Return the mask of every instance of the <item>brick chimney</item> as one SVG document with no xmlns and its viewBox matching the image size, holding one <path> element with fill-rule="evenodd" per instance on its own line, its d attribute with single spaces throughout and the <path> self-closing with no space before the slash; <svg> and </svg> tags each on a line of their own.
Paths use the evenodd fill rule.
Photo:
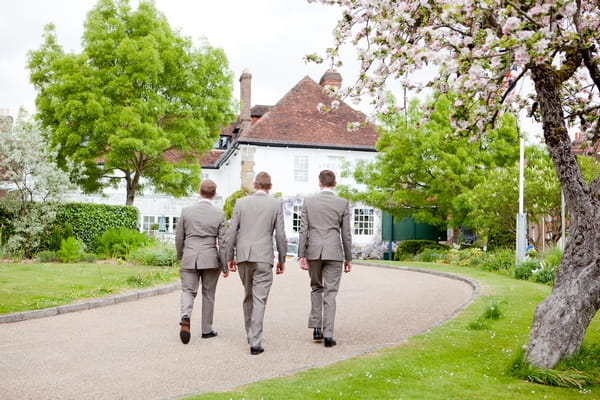
<svg viewBox="0 0 600 400">
<path fill-rule="evenodd" d="M 241 130 L 245 130 L 249 128 L 251 124 L 251 80 L 252 76 L 247 69 L 245 69 L 239 79 L 240 83 L 240 93 L 241 109 L 240 114 Z"/>
<path fill-rule="evenodd" d="M 324 75 L 321 78 L 319 84 L 324 87 L 327 86 L 334 86 L 338 88 L 342 87 L 341 86 L 342 80 L 341 74 L 336 71 L 332 69 L 326 71 Z"/>
</svg>

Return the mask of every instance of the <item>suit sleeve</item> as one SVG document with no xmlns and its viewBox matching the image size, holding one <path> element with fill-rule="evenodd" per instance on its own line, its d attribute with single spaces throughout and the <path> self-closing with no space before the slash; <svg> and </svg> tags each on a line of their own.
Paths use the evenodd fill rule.
<svg viewBox="0 0 600 400">
<path fill-rule="evenodd" d="M 227 247 L 226 244 L 226 239 L 227 229 L 226 224 L 224 216 L 218 227 L 218 237 L 217 237 L 219 249 L 219 262 L 223 271 L 226 272 L 228 271 L 226 252 Z"/>
<path fill-rule="evenodd" d="M 352 238 L 351 234 L 350 213 L 350 206 L 348 201 L 346 207 L 342 216 L 342 225 L 341 230 L 342 242 L 344 253 L 344 261 L 352 261 Z"/>
<path fill-rule="evenodd" d="M 233 214 L 228 227 L 227 232 L 225 236 L 225 255 L 226 261 L 233 260 L 234 258 L 234 249 L 236 244 L 239 226 L 240 220 L 240 211 L 237 202 L 234 207 Z"/>
<path fill-rule="evenodd" d="M 278 250 L 278 261 L 283 264 L 286 260 L 287 246 L 287 241 L 285 233 L 285 228 L 283 214 L 283 202 L 280 202 L 276 212 L 275 228 L 276 234 L 275 234 L 277 250 Z"/>
<path fill-rule="evenodd" d="M 306 249 L 308 241 L 309 227 L 308 215 L 307 211 L 306 202 L 305 200 L 301 209 L 301 222 L 299 234 L 298 251 L 298 258 L 306 257 Z"/>
<path fill-rule="evenodd" d="M 184 222 L 183 211 L 181 212 L 180 218 L 176 226 L 175 244 L 176 250 L 177 259 L 180 260 L 182 259 L 184 246 L 185 236 Z"/>
</svg>

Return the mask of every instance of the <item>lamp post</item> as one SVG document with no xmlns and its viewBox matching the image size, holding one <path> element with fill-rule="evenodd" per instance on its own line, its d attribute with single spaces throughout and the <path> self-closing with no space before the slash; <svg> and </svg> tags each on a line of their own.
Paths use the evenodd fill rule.
<svg viewBox="0 0 600 400">
<path fill-rule="evenodd" d="M 517 264 L 525 260 L 526 240 L 527 218 L 524 212 L 524 140 L 517 124 L 517 130 L 519 134 L 519 144 L 520 148 L 519 165 L 519 209 L 516 220 L 517 224 L 516 226 L 517 230 L 516 241 L 516 260 Z"/>
</svg>

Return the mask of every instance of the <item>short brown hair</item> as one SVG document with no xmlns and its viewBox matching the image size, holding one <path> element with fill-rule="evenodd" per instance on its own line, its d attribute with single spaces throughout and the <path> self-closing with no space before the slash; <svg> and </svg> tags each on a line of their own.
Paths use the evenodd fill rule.
<svg viewBox="0 0 600 400">
<path fill-rule="evenodd" d="M 216 193 L 217 186 L 215 182 L 209 179 L 203 180 L 200 186 L 200 195 L 204 198 L 212 198 Z"/>
<path fill-rule="evenodd" d="M 336 184 L 336 176 L 334 172 L 330 170 L 324 170 L 320 172 L 319 177 L 319 181 L 322 186 L 330 188 L 335 186 Z"/>
<path fill-rule="evenodd" d="M 255 187 L 258 189 L 264 190 L 268 190 L 270 189 L 272 185 L 271 181 L 271 177 L 268 173 L 263 171 L 264 172 L 259 172 L 256 176 L 254 182 Z"/>
</svg>

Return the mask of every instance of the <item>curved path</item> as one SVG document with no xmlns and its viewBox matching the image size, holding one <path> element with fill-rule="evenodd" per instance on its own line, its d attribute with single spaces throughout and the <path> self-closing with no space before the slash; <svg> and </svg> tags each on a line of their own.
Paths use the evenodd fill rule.
<svg viewBox="0 0 600 400">
<path fill-rule="evenodd" d="M 11 323 L 0 324 L 0 399 L 172 399 L 196 393 L 226 390 L 246 383 L 331 363 L 383 347 L 399 343 L 450 318 L 473 298 L 477 291 L 476 284 L 443 276 L 403 269 L 355 265 L 352 272 L 343 276 L 338 299 L 335 337 L 339 345 L 327 349 L 312 340 L 312 331 L 306 328 L 309 308 L 309 282 L 305 271 L 300 270 L 295 262 L 289 262 L 285 274 L 275 277 L 266 310 L 263 340 L 264 354 L 251 357 L 245 338 L 242 314 L 242 289 L 239 277 L 235 273 L 226 279 L 221 278 L 217 292 L 214 327 L 220 335 L 211 339 L 200 339 L 200 307 L 197 299 L 192 320 L 192 339 L 188 345 L 183 345 L 178 338 L 179 291 L 89 310 Z"/>
</svg>

